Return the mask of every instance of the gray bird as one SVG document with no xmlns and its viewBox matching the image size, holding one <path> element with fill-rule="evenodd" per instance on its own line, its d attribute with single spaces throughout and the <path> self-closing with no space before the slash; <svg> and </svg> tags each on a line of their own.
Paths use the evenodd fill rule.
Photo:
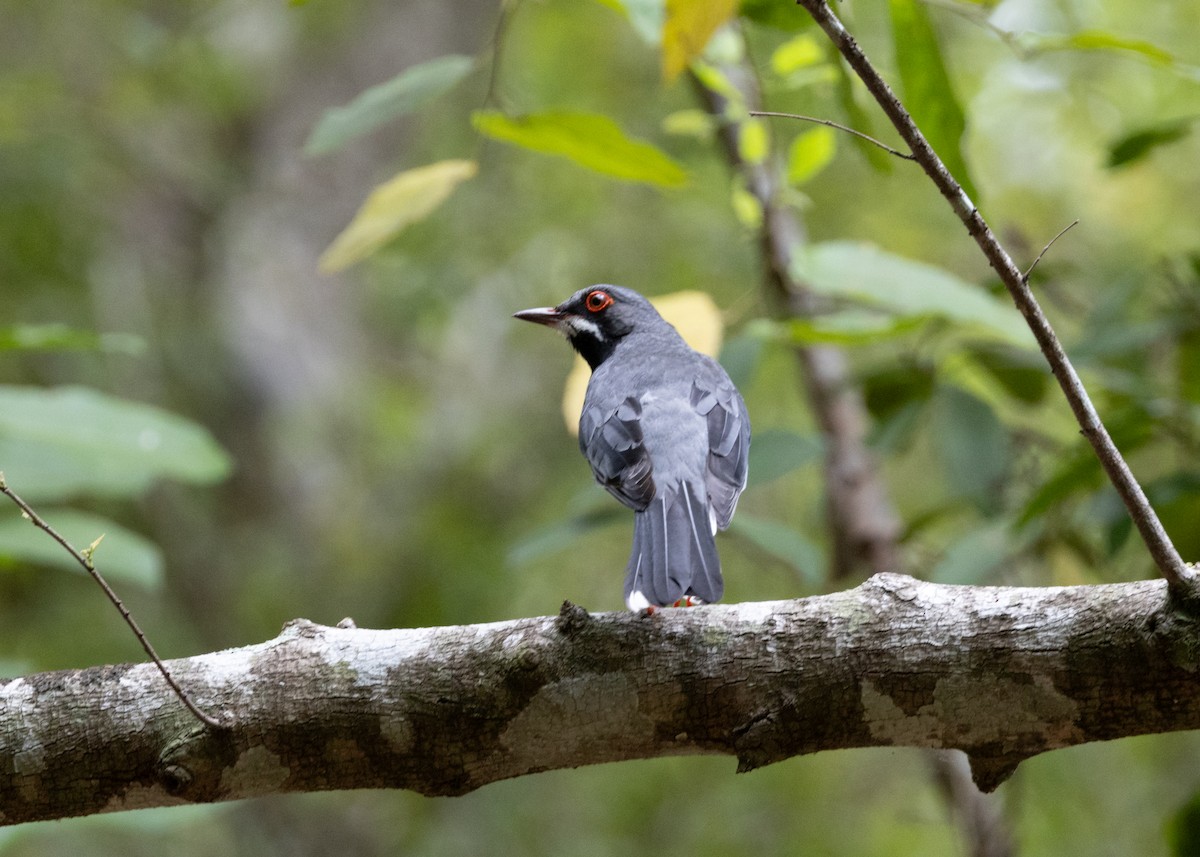
<svg viewBox="0 0 1200 857">
<path fill-rule="evenodd" d="M 514 317 L 558 329 L 592 369 L 580 420 L 579 443 L 598 483 L 636 513 L 633 542 L 624 589 L 628 609 L 715 602 L 721 598 L 724 586 L 714 537 L 717 529 L 727 529 L 746 481 L 751 428 L 744 400 L 722 367 L 712 359 L 693 350 L 643 296 L 625 287 L 598 284 L 581 290 L 560 305 L 519 311 Z"/>
</svg>

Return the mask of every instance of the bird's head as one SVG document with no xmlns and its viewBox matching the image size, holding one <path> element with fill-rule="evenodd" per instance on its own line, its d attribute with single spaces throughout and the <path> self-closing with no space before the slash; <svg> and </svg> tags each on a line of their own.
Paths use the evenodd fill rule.
<svg viewBox="0 0 1200 857">
<path fill-rule="evenodd" d="M 579 291 L 558 306 L 528 309 L 515 313 L 513 317 L 552 327 L 564 334 L 575 349 L 588 363 L 593 370 L 605 360 L 623 339 L 638 329 L 649 329 L 666 323 L 646 298 L 631 289 L 609 285 L 593 285 Z"/>
</svg>

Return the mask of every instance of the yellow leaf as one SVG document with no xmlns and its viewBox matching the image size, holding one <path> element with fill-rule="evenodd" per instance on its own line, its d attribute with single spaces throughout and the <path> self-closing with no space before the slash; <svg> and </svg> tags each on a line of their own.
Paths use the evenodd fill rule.
<svg viewBox="0 0 1200 857">
<path fill-rule="evenodd" d="M 348 226 L 337 237 L 321 256 L 318 265 L 322 273 L 332 273 L 348 267 L 369 256 L 411 224 L 424 218 L 444 202 L 459 184 L 475 175 L 478 166 L 472 160 L 446 160 L 402 172 L 373 190 Z"/>
<path fill-rule="evenodd" d="M 664 79 L 669 82 L 675 79 L 691 61 L 699 56 L 716 30 L 735 15 L 739 4 L 738 0 L 666 0 L 666 15 L 662 34 Z"/>
<path fill-rule="evenodd" d="M 723 334 L 723 322 L 719 309 L 707 293 L 688 290 L 652 298 L 651 302 L 665 319 L 673 325 L 688 344 L 698 351 L 715 357 L 720 350 Z M 562 413 L 569 432 L 575 436 L 578 432 L 578 424 L 590 374 L 589 366 L 581 358 L 577 357 L 566 382 L 562 402 Z"/>
</svg>

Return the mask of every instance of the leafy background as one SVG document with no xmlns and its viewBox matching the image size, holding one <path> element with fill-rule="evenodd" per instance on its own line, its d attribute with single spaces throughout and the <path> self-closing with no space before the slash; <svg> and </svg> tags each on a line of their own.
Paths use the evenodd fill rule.
<svg viewBox="0 0 1200 857">
<path fill-rule="evenodd" d="M 699 289 L 721 308 L 723 359 L 746 393 L 757 430 L 751 483 L 722 549 L 731 601 L 799 597 L 852 583 L 828 581 L 820 479 L 821 448 L 789 348 L 817 341 L 845 346 L 873 417 L 872 438 L 904 525 L 904 556 L 911 572 L 944 582 L 1053 584 L 1135 579 L 1155 574 L 1019 324 L 958 222 L 915 168 L 829 129 L 778 120 L 750 124 L 740 150 L 753 160 L 778 155 L 811 242 L 798 263 L 831 308 L 815 320 L 778 320 L 762 291 L 753 205 L 730 175 L 685 71 L 697 39 L 736 11 L 733 3 L 548 1 L 505 5 L 477 2 L 207 0 L 0 1 L 0 470 L 80 547 L 106 533 L 95 557 L 169 657 L 265 640 L 293 616 L 379 627 L 478 622 L 553 612 L 564 597 L 594 609 L 617 609 L 630 522 L 591 481 L 559 414 L 570 357 L 563 342 L 510 319 L 512 310 L 556 301 L 588 282 L 619 282 L 653 295 Z M 847 0 L 837 7 L 1017 257 L 1027 264 L 1066 223 L 1081 219 L 1036 268 L 1034 285 L 1185 558 L 1199 557 L 1200 167 L 1200 22 L 1191 3 Z M 736 777 L 730 759 L 672 759 L 537 775 L 450 801 L 394 792 L 310 795 L 29 826 L 0 832 L 0 855 L 214 853 L 957 854 L 963 849 L 921 752 L 880 749 L 822 754 Z M 1028 761 L 999 795 L 1022 853 L 1196 854 L 1197 739 L 1173 734 L 1060 751 Z M 0 668 L 7 675 L 136 659 L 141 653 L 101 595 L 8 510 L 0 509 Z M 760 74 L 768 108 L 831 118 L 891 140 L 881 120 L 792 3 L 747 0 L 692 69 L 707 86 L 722 87 L 720 64 L 750 59 Z"/>
</svg>

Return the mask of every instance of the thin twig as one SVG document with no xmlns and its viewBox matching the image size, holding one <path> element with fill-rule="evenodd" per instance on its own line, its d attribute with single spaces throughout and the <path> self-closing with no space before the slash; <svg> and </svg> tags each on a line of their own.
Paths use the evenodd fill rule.
<svg viewBox="0 0 1200 857">
<path fill-rule="evenodd" d="M 515 13 L 518 0 L 506 0 L 499 5 L 497 21 L 492 36 L 492 55 L 486 90 L 481 110 L 494 105 L 503 107 L 499 93 L 500 76 L 507 32 L 512 17 Z"/>
<path fill-rule="evenodd" d="M 749 111 L 749 116 L 788 118 L 827 126 L 848 133 L 866 141 L 893 155 L 906 160 L 915 161 L 916 159 L 913 154 L 900 151 L 865 133 L 830 120 L 799 114 L 769 111 Z"/>
<path fill-rule="evenodd" d="M 1027 283 L 1031 275 L 1043 257 L 1048 251 L 1064 234 L 1077 225 L 1080 221 L 1076 219 L 1061 230 L 1047 243 L 1026 271 L 1022 275 L 1023 281 Z"/>
<path fill-rule="evenodd" d="M 117 608 L 126 623 L 138 639 L 147 655 L 152 659 L 168 684 L 184 705 L 196 718 L 210 727 L 224 728 L 222 721 L 199 708 L 176 681 L 124 604 L 97 569 L 90 555 L 91 548 L 85 553 L 77 550 L 27 503 L 8 487 L 2 472 L 0 472 L 0 492 L 6 495 L 17 505 L 28 520 L 52 538 L 70 554 L 98 584 L 112 604 Z"/>
<path fill-rule="evenodd" d="M 1078 375 L 1024 278 L 960 184 L 955 180 L 908 113 L 825 0 L 798 0 L 824 31 L 884 111 L 921 166 L 951 206 L 999 276 L 1029 326 L 1062 389 L 1087 441 L 1091 444 L 1105 472 L 1116 489 L 1155 562 L 1175 597 L 1200 602 L 1200 577 L 1181 558 L 1142 489 L 1110 437 Z"/>
</svg>

